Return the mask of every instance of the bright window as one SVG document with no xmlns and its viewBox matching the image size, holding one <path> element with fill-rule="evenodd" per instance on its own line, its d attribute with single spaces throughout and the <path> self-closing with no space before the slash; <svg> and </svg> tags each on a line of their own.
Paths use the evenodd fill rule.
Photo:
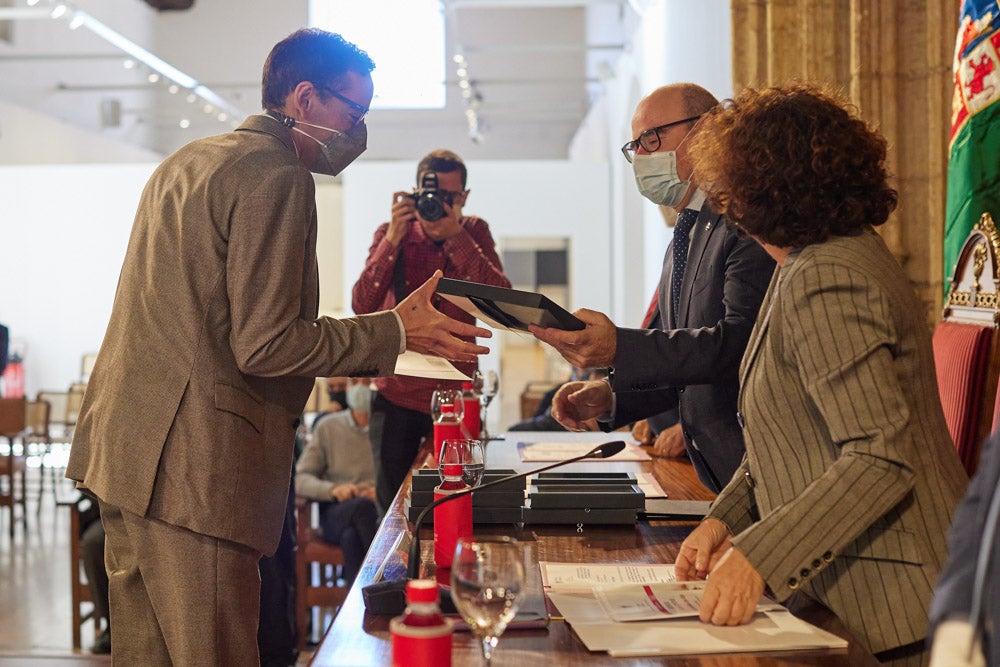
<svg viewBox="0 0 1000 667">
<path fill-rule="evenodd" d="M 440 0 L 310 0 L 310 25 L 338 33 L 367 52 L 377 65 L 372 74 L 375 94 L 372 108 L 443 108 L 445 103 L 445 51 L 444 17 Z"/>
</svg>

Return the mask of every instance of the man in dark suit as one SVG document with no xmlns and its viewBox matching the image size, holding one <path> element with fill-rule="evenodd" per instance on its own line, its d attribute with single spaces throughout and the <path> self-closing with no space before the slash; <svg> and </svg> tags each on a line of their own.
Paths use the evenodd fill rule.
<svg viewBox="0 0 1000 667">
<path fill-rule="evenodd" d="M 633 164 L 639 192 L 655 203 L 676 209 L 679 218 L 663 265 L 657 304 L 665 325 L 659 330 L 617 328 L 604 314 L 584 309 L 575 313 L 587 326 L 578 332 L 531 327 L 536 338 L 550 344 L 575 366 L 612 366 L 610 382 L 569 383 L 560 389 L 553 403 L 553 416 L 569 428 L 581 428 L 584 420 L 598 416 L 609 429 L 677 407 L 689 456 L 704 486 L 717 492 L 725 485 L 742 460 L 744 446 L 737 418 L 738 367 L 775 264 L 752 239 L 743 239 L 708 205 L 693 176 L 685 145 L 701 115 L 719 103 L 709 92 L 697 85 L 685 83 L 661 87 L 640 101 L 632 120 L 634 139 L 622 147 L 626 158 Z"/>
<path fill-rule="evenodd" d="M 363 119 L 373 96 L 372 60 L 362 51 L 336 34 L 309 28 L 278 42 L 265 62 L 262 88 L 264 113 L 252 115 L 234 132 L 196 140 L 165 159 L 152 175 L 140 199 L 106 333 L 84 397 L 66 475 L 98 498 L 105 530 L 114 656 L 123 665 L 256 665 L 260 557 L 276 552 L 289 493 L 295 431 L 316 376 L 390 375 L 403 348 L 468 361 L 489 350 L 457 337 L 490 336 L 490 331 L 447 318 L 429 303 L 440 272 L 392 310 L 340 320 L 317 316 L 319 287 L 314 173 L 339 174 L 367 145 Z"/>
</svg>

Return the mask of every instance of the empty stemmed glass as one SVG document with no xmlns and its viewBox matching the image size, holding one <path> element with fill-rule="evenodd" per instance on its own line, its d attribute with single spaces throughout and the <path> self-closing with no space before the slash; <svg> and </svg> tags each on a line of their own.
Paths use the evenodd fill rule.
<svg viewBox="0 0 1000 667">
<path fill-rule="evenodd" d="M 490 438 L 487 426 L 487 408 L 497 394 L 499 387 L 499 376 L 495 371 L 491 370 L 484 373 L 477 370 L 474 376 L 474 388 L 478 393 L 480 404 L 482 408 L 482 423 L 483 439 L 488 441 Z"/>
<path fill-rule="evenodd" d="M 439 457 L 438 468 L 441 479 L 444 481 L 444 466 L 448 464 L 457 463 L 462 465 L 463 472 L 462 477 L 464 482 L 471 487 L 478 486 L 482 480 L 485 468 L 485 450 L 483 441 L 475 439 L 448 439 L 443 441 Z"/>
<path fill-rule="evenodd" d="M 458 540 L 451 570 L 452 596 L 456 607 L 473 633 L 480 641 L 485 664 L 489 665 L 500 636 L 514 617 L 518 608 L 525 575 L 521 550 L 516 541 L 508 537 L 480 538 L 463 537 Z"/>
<path fill-rule="evenodd" d="M 431 415 L 434 422 L 441 422 L 442 410 L 442 406 L 451 404 L 453 416 L 448 418 L 461 423 L 464 413 L 464 404 L 462 398 L 462 391 L 459 389 L 437 389 L 433 391 L 431 399 Z"/>
</svg>

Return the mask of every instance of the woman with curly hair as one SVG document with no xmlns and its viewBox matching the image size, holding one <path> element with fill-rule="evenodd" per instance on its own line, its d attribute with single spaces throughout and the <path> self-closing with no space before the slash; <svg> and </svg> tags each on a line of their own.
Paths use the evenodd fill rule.
<svg viewBox="0 0 1000 667">
<path fill-rule="evenodd" d="M 704 520 L 683 543 L 676 564 L 678 579 L 709 578 L 700 614 L 703 621 L 723 625 L 748 623 L 765 584 L 779 601 L 803 594 L 828 607 L 883 664 L 926 665 L 925 636 L 934 583 L 947 556 L 946 534 L 955 508 L 968 482 L 952 444 L 938 397 L 930 337 L 922 308 L 902 270 L 873 227 L 884 223 L 898 201 L 886 174 L 886 141 L 835 95 L 815 87 L 792 85 L 747 91 L 708 114 L 690 149 L 696 171 L 712 202 L 745 233 L 754 238 L 778 263 L 741 365 L 739 406 L 747 456 Z"/>
</svg>

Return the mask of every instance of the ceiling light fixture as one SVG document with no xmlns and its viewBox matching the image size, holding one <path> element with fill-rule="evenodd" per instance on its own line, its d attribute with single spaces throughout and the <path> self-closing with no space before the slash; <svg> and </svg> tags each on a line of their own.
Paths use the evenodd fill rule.
<svg viewBox="0 0 1000 667">
<path fill-rule="evenodd" d="M 26 0 L 27 8 L 0 7 L 0 20 L 37 19 L 60 19 L 65 16 L 70 16 L 69 26 L 74 29 L 84 27 L 113 46 L 127 54 L 131 58 L 125 61 L 124 66 L 130 69 L 135 66 L 135 61 L 141 63 L 157 74 L 157 81 L 160 75 L 177 85 L 190 90 L 206 102 L 234 117 L 244 117 L 245 112 L 223 98 L 214 91 L 106 25 L 86 12 L 75 7 L 68 3 L 46 0 L 47 7 L 37 7 L 41 0 Z M 196 101 L 189 96 L 189 101 Z"/>
<path fill-rule="evenodd" d="M 452 58 L 456 65 L 456 73 L 461 94 L 466 107 L 465 115 L 467 124 L 468 136 L 472 142 L 478 144 L 484 141 L 486 124 L 480 113 L 483 97 L 478 88 L 475 81 L 469 78 L 468 63 L 463 54 L 459 53 Z"/>
</svg>

